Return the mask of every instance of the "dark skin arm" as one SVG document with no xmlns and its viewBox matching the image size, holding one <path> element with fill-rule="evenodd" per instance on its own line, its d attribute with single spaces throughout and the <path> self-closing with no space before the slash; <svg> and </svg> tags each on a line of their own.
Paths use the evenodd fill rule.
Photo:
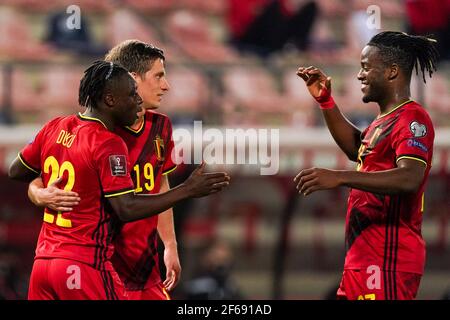
<svg viewBox="0 0 450 320">
<path fill-rule="evenodd" d="M 137 195 L 130 193 L 108 198 L 109 202 L 121 221 L 128 222 L 133 221 L 153 216 L 165 211 L 170 208 L 177 202 L 188 198 L 203 197 L 220 191 L 225 187 L 229 185 L 230 178 L 225 172 L 203 173 L 205 165 L 203 162 L 190 176 L 186 181 L 178 186 L 160 194 L 148 195 Z M 12 163 L 9 169 L 9 178 L 29 182 L 35 179 L 39 175 L 24 166 L 17 157 Z"/>
<path fill-rule="evenodd" d="M 229 184 L 230 177 L 225 172 L 203 173 L 204 163 L 196 168 L 190 176 L 185 182 L 166 192 L 158 194 L 143 194 L 137 195 L 130 193 L 114 197 L 108 198 L 110 204 L 120 219 L 125 222 L 129 222 L 153 216 L 165 211 L 175 205 L 178 201 L 190 198 L 203 197 L 220 191 Z"/>
<path fill-rule="evenodd" d="M 9 168 L 8 175 L 10 179 L 22 181 L 27 182 L 29 182 L 33 180 L 39 176 L 39 174 L 34 172 L 28 168 L 24 166 L 24 164 L 20 161 L 18 157 L 16 157 L 11 164 Z"/>
<path fill-rule="evenodd" d="M 320 168 L 303 169 L 294 179 L 297 185 L 297 188 L 300 193 L 306 196 L 316 191 L 330 189 L 340 186 L 346 186 L 352 188 L 375 193 L 387 195 L 392 195 L 404 193 L 413 193 L 417 191 L 421 184 L 427 167 L 422 163 L 418 161 L 409 159 L 400 159 L 397 164 L 397 168 L 375 172 L 365 172 L 342 170 L 332 170 Z"/>
<path fill-rule="evenodd" d="M 328 128 L 334 139 L 338 145 L 350 160 L 357 162 L 358 150 L 361 143 L 361 131 L 357 128 L 344 116 L 335 104 L 335 107 L 330 109 L 322 109 L 322 113 L 326 122 Z M 326 76 L 320 69 L 311 66 L 307 68 L 302 67 L 298 68 L 297 75 L 304 80 L 309 91 L 313 98 L 317 98 L 323 94 L 323 90 L 328 90 L 331 94 L 331 78 Z"/>
</svg>

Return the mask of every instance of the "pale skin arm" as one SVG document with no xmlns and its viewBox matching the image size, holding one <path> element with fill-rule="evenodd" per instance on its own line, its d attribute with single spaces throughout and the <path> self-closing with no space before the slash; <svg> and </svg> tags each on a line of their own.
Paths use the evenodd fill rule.
<svg viewBox="0 0 450 320">
<path fill-rule="evenodd" d="M 397 167 L 393 169 L 375 172 L 365 172 L 342 170 L 334 170 L 318 168 L 303 169 L 294 179 L 299 193 L 306 196 L 316 191 L 335 188 L 339 186 L 344 186 L 370 192 L 387 195 L 391 195 L 416 192 L 423 180 L 426 169 L 425 165 L 419 161 L 408 159 L 402 159 L 397 162 Z"/>
<path fill-rule="evenodd" d="M 173 290 L 178 283 L 180 278 L 181 268 L 177 247 L 177 242 L 174 228 L 173 209 L 171 208 L 160 214 L 158 218 L 158 232 L 161 239 L 164 244 L 164 261 L 166 269 L 166 277 L 163 283 L 167 290 L 169 291 Z M 161 187 L 160 192 L 164 192 L 169 191 L 170 187 L 167 175 L 163 175 L 161 182 Z"/>
<path fill-rule="evenodd" d="M 80 199 L 78 193 L 71 191 L 66 191 L 58 188 L 58 184 L 61 182 L 62 178 L 59 178 L 56 180 L 46 188 L 44 188 L 43 180 L 39 177 L 32 181 L 29 185 L 28 190 L 28 196 L 32 203 L 39 207 L 47 207 L 54 210 L 59 211 L 71 211 L 73 207 L 78 206 Z"/>
</svg>

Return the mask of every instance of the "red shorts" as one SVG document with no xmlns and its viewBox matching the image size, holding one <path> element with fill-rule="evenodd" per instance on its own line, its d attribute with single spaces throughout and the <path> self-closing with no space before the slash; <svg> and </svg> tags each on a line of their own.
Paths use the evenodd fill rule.
<svg viewBox="0 0 450 320">
<path fill-rule="evenodd" d="M 170 296 L 165 288 L 162 283 L 160 283 L 148 288 L 146 288 L 143 290 L 131 291 L 127 291 L 128 299 L 131 300 L 171 300 Z"/>
<path fill-rule="evenodd" d="M 411 300 L 416 298 L 422 274 L 402 272 L 389 272 L 381 270 L 376 267 L 372 266 L 364 270 L 344 270 L 343 274 L 337 294 L 337 299 L 350 300 Z"/>
<path fill-rule="evenodd" d="M 86 264 L 77 261 L 66 259 L 55 258 L 53 259 L 35 259 L 30 278 L 28 297 L 29 300 L 127 300 L 127 296 L 122 283 L 118 275 L 113 271 L 101 271 L 93 268 Z"/>
</svg>

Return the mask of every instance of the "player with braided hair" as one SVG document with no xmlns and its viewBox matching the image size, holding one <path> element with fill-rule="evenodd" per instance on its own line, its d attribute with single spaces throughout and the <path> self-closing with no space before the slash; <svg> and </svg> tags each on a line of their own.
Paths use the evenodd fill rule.
<svg viewBox="0 0 450 320">
<path fill-rule="evenodd" d="M 436 69 L 437 56 L 436 41 L 427 37 L 410 35 L 400 32 L 387 31 L 375 35 L 363 49 L 361 55 L 361 68 L 357 76 L 362 84 L 363 102 L 377 102 L 380 112 L 376 119 L 362 132 L 351 123 L 339 110 L 331 94 L 331 78 L 315 67 L 300 67 L 297 73 L 305 82 L 310 93 L 319 104 L 328 127 L 337 144 L 350 160 L 357 162 L 357 170 L 332 170 L 320 168 L 303 169 L 294 179 L 300 193 L 306 196 L 316 191 L 343 186 L 350 188 L 345 232 L 346 255 L 343 274 L 337 296 L 342 299 L 414 299 L 417 294 L 425 262 L 425 245 L 421 232 L 425 185 L 430 171 L 433 151 L 434 129 L 429 115 L 421 105 L 411 99 L 410 92 L 411 75 L 414 67 L 421 72 L 425 83 L 425 71 L 431 76 Z"/>
<path fill-rule="evenodd" d="M 112 241 L 115 235 L 115 225 L 121 222 L 129 222 L 154 216 L 170 208 L 178 201 L 192 197 L 201 197 L 217 192 L 228 185 L 229 177 L 224 173 L 203 173 L 204 165 L 199 166 L 184 183 L 164 193 L 153 195 L 137 195 L 130 176 L 128 151 L 124 141 L 112 131 L 115 127 L 132 125 L 136 121 L 142 100 L 137 92 L 136 82 L 125 68 L 111 62 L 97 61 L 86 70 L 79 89 L 79 104 L 87 108 L 83 114 L 59 117 L 50 121 L 39 131 L 34 140 L 25 146 L 11 165 L 9 171 L 10 178 L 29 182 L 41 174 L 44 188 L 58 181 L 62 189 L 78 194 L 80 199 L 78 205 L 68 212 L 57 211 L 47 207 L 44 210 L 43 222 L 37 245 L 35 259 L 30 280 L 28 299 L 127 299 L 126 291 L 110 260 L 114 249 Z"/>
</svg>

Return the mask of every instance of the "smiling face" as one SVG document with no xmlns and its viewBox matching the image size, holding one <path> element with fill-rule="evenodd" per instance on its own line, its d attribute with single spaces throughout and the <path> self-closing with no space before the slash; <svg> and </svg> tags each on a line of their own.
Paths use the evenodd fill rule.
<svg viewBox="0 0 450 320">
<path fill-rule="evenodd" d="M 361 57 L 361 68 L 357 76 L 358 80 L 360 80 L 362 84 L 361 90 L 363 93 L 362 101 L 366 103 L 371 102 L 375 102 L 379 103 L 384 97 L 389 84 L 388 80 L 389 70 L 384 64 L 379 55 L 379 48 L 372 46 L 367 46 L 362 50 Z"/>
<path fill-rule="evenodd" d="M 155 109 L 159 108 L 162 100 L 163 95 L 167 92 L 170 88 L 169 84 L 166 78 L 166 74 L 163 60 L 159 58 L 152 62 L 150 69 L 146 73 L 141 76 L 137 74 L 133 74 L 137 84 L 137 90 L 143 101 L 142 108 L 147 109 Z"/>
</svg>

